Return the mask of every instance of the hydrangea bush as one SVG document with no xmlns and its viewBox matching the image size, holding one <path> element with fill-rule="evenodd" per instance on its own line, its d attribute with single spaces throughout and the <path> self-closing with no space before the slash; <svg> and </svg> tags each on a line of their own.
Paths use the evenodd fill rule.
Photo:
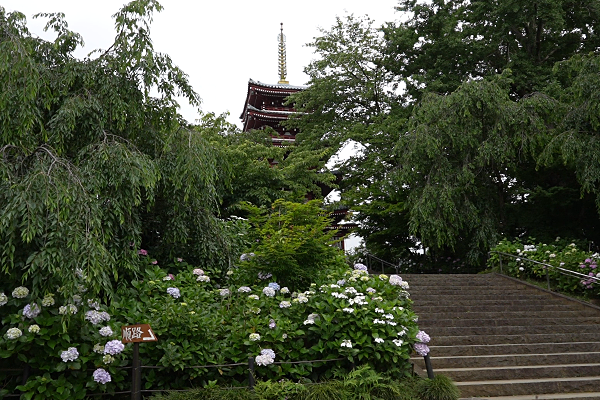
<svg viewBox="0 0 600 400">
<path fill-rule="evenodd" d="M 577 272 L 587 276 L 578 278 L 562 274 L 552 268 L 548 269 L 552 287 L 566 293 L 578 294 L 587 297 L 596 298 L 600 297 L 600 287 L 592 278 L 600 278 L 600 270 L 598 266 L 600 259 L 600 254 L 591 252 L 582 248 L 582 244 L 558 238 L 552 243 L 537 243 L 534 239 L 530 239 L 526 242 L 503 240 L 493 248 L 488 261 L 488 267 L 499 268 L 499 255 L 493 251 L 507 253 L 515 257 L 502 256 L 503 273 L 520 278 L 546 279 L 546 266 L 526 261 L 532 260 Z"/>
<path fill-rule="evenodd" d="M 143 370 L 144 387 L 155 389 L 189 387 L 191 381 L 196 387 L 215 380 L 226 384 L 243 383 L 247 376 L 247 366 L 188 369 L 192 365 L 247 363 L 249 355 L 255 358 L 257 378 L 272 379 L 297 378 L 324 379 L 332 377 L 333 371 L 367 363 L 377 370 L 403 375 L 410 372 L 409 356 L 415 344 L 422 341 L 411 306 L 407 283 L 398 276 L 370 275 L 360 269 L 337 269 L 303 291 L 292 291 L 278 284 L 274 276 L 249 282 L 246 274 L 234 267 L 222 280 L 197 280 L 201 276 L 211 277 L 207 268 L 200 274 L 192 267 L 173 276 L 157 265 L 148 268 L 143 278 L 120 290 L 108 306 L 95 299 L 87 299 L 84 292 L 78 306 L 74 306 L 72 298 L 62 298 L 58 292 L 39 300 L 12 296 L 2 305 L 3 324 L 0 351 L 4 366 L 27 363 L 37 371 L 20 390 L 48 390 L 49 398 L 82 398 L 89 392 L 128 390 L 130 385 L 128 371 L 117 368 L 131 364 L 131 346 L 120 343 L 120 326 L 138 323 L 150 323 L 159 341 L 140 345 L 142 365 L 158 365 L 164 368 Z M 339 359 L 331 363 L 297 364 L 277 364 L 282 361 Z M 18 381 L 17 377 L 4 385 L 7 391 L 14 391 Z M 66 387 L 58 394 L 59 381 Z"/>
<path fill-rule="evenodd" d="M 117 368 L 128 364 L 130 356 L 119 351 L 113 351 L 111 358 L 107 358 L 103 351 L 106 343 L 116 342 L 123 347 L 115 332 L 120 332 L 119 324 L 111 318 L 105 305 L 101 305 L 98 299 L 85 299 L 85 292 L 75 296 L 65 297 L 59 291 L 43 295 L 41 299 L 32 298 L 27 287 L 17 287 L 9 298 L 3 292 L 0 296 L 0 313 L 2 320 L 0 344 L 0 369 L 17 369 L 29 366 L 31 375 L 26 384 L 20 386 L 22 373 L 17 371 L 12 374 L 3 372 L 0 384 L 0 397 L 8 393 L 21 391 L 31 394 L 37 393 L 36 398 L 59 399 L 84 399 L 87 390 L 95 392 L 110 390 L 104 383 L 112 381 L 117 385 L 123 385 L 128 373 Z M 97 376 L 102 376 L 98 381 L 93 379 Z M 95 373 L 99 369 L 105 372 Z M 76 301 L 80 306 L 73 305 Z"/>
</svg>

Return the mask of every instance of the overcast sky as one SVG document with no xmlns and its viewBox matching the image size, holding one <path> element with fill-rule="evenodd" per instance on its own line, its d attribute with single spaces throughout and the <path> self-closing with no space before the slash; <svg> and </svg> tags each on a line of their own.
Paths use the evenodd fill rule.
<svg viewBox="0 0 600 400">
<path fill-rule="evenodd" d="M 247 1 L 233 0 L 219 1 L 161 0 L 164 10 L 154 17 L 151 35 L 156 50 L 169 54 L 175 63 L 188 74 L 192 85 L 202 98 L 202 111 L 220 113 L 227 111 L 231 114 L 228 120 L 240 126 L 239 117 L 243 108 L 249 78 L 267 83 L 278 82 L 277 59 L 277 36 L 282 21 L 287 41 L 288 81 L 293 85 L 303 85 L 309 80 L 302 70 L 314 57 L 310 48 L 304 45 L 319 35 L 319 27 L 327 29 L 334 25 L 335 17 L 350 14 L 358 16 L 367 14 L 379 25 L 387 21 L 395 20 L 398 16 L 394 9 L 398 0 L 327 0 L 277 1 L 271 0 Z M 115 34 L 112 16 L 124 4 L 125 0 L 1 0 L 0 5 L 10 11 L 17 10 L 26 14 L 31 32 L 44 37 L 42 29 L 45 23 L 38 19 L 33 20 L 32 15 L 41 12 L 63 12 L 71 30 L 82 34 L 86 46 L 76 54 L 81 58 L 97 47 L 105 49 L 111 44 Z M 181 103 L 183 116 L 192 122 L 199 116 L 194 108 Z"/>
</svg>

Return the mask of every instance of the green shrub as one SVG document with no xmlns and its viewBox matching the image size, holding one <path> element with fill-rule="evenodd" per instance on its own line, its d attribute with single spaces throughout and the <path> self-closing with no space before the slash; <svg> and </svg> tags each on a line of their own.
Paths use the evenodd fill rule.
<svg viewBox="0 0 600 400">
<path fill-rule="evenodd" d="M 457 400 L 460 396 L 459 390 L 451 379 L 443 375 L 437 375 L 432 379 L 424 379 L 418 382 L 417 389 L 419 398 L 423 400 Z"/>
<path fill-rule="evenodd" d="M 257 382 L 254 389 L 256 396 L 261 400 L 282 400 L 303 399 L 306 391 L 306 386 L 300 383 L 293 382 L 289 380 L 283 379 L 278 381 L 265 381 Z"/>
<path fill-rule="evenodd" d="M 254 392 L 247 389 L 235 389 L 212 387 L 213 388 L 200 389 L 196 389 L 184 392 L 170 392 L 153 396 L 151 400 L 259 400 L 259 397 Z"/>
<path fill-rule="evenodd" d="M 249 276 L 256 277 L 257 273 L 272 274 L 282 286 L 286 286 L 293 290 L 307 289 L 308 285 L 333 268 L 338 267 L 345 264 L 343 253 L 333 245 L 335 231 L 326 229 L 331 223 L 330 219 L 325 215 L 322 206 L 322 202 L 315 200 L 304 203 L 298 203 L 290 202 L 279 199 L 271 207 L 267 209 L 246 205 L 246 209 L 250 212 L 249 222 L 254 228 L 250 251 L 253 255 L 242 262 L 241 270 L 249 272 Z"/>
<path fill-rule="evenodd" d="M 536 242 L 532 237 L 525 241 L 510 241 L 506 239 L 501 241 L 493 248 L 488 261 L 488 267 L 499 270 L 500 255 L 494 252 L 506 253 L 513 256 L 502 255 L 502 273 L 522 279 L 531 279 L 539 281 L 546 281 L 547 266 L 537 263 L 542 263 L 580 273 L 585 276 L 576 277 L 559 273 L 555 268 L 549 268 L 548 273 L 552 288 L 567 294 L 581 295 L 585 298 L 600 297 L 600 285 L 596 284 L 592 278 L 600 277 L 598 266 L 600 255 L 583 249 L 581 244 L 560 238 L 556 238 L 555 242 L 549 244 Z M 528 260 L 539 262 L 534 263 Z"/>
<path fill-rule="evenodd" d="M 83 292 L 75 298 L 56 292 L 51 301 L 36 298 L 22 287 L 23 295 L 12 296 L 9 290 L 1 303 L 2 323 L 0 330 L 0 368 L 30 365 L 33 369 L 49 372 L 52 382 L 31 377 L 23 390 L 37 390 L 57 386 L 62 378 L 73 388 L 68 398 L 80 398 L 90 393 L 129 390 L 128 371 L 118 368 L 131 365 L 132 345 L 128 344 L 120 354 L 108 357 L 99 349 L 109 341 L 120 339 L 120 326 L 138 323 L 150 323 L 159 341 L 140 344 L 141 365 L 158 366 L 162 369 L 144 369 L 141 380 L 144 388 L 168 390 L 207 385 L 210 381 L 233 386 L 247 385 L 248 356 L 256 357 L 256 380 L 309 379 L 313 381 L 331 379 L 335 370 L 348 371 L 354 363 L 365 363 L 378 372 L 391 372 L 396 378 L 410 374 L 409 358 L 418 330 L 407 293 L 399 277 L 367 275 L 366 271 L 342 269 L 333 272 L 304 292 L 293 292 L 273 282 L 263 281 L 258 285 L 246 286 L 235 284 L 239 270 L 234 269 L 220 282 L 197 280 L 208 275 L 190 265 L 173 277 L 155 264 L 146 268 L 143 280 L 131 282 L 130 287 L 120 289 L 109 306 Z M 297 364 L 259 363 L 258 355 L 266 351 L 273 351 L 277 362 L 323 360 L 334 361 Z M 111 319 L 95 325 L 85 315 L 96 313 L 95 307 L 107 312 Z M 113 377 L 106 384 L 94 382 L 92 372 L 101 367 Z M 17 376 L 3 383 L 0 395 L 17 391 L 18 380 Z M 80 354 L 73 360 L 63 362 L 61 354 L 73 346 Z M 27 304 L 37 304 L 40 310 L 38 315 L 25 318 Z M 195 365 L 227 364 L 240 362 L 237 366 L 213 368 L 186 368 Z M 75 302 L 74 315 L 62 315 L 60 310 Z M 112 331 L 104 337 L 99 331 L 108 327 Z"/>
</svg>

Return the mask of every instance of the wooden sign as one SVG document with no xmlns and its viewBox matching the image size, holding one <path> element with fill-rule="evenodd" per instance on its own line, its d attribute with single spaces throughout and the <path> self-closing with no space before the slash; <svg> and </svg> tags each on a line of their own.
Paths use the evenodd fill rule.
<svg viewBox="0 0 600 400">
<path fill-rule="evenodd" d="M 152 341 L 156 341 L 158 340 L 154 334 L 149 324 L 135 324 L 137 325 L 122 326 L 122 343 L 130 343 Z"/>
</svg>

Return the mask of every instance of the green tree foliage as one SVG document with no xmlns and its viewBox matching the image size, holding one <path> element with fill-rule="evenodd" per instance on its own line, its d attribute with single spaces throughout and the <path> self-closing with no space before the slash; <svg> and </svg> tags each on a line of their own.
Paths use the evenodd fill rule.
<svg viewBox="0 0 600 400">
<path fill-rule="evenodd" d="M 508 89 L 510 82 L 507 78 L 495 81 L 469 82 L 462 85 L 459 89 L 447 96 L 428 94 L 415 109 L 408 133 L 400 139 L 397 147 L 403 158 L 402 167 L 397 171 L 396 180 L 409 186 L 410 230 L 418 233 L 423 242 L 434 248 L 450 247 L 456 250 L 457 244 L 474 255 L 496 244 L 503 223 L 503 205 L 517 200 L 519 187 L 514 180 L 515 170 L 519 168 L 519 157 L 529 158 L 530 149 L 536 144 L 528 142 L 528 138 L 543 135 L 545 127 L 535 108 L 526 101 L 516 103 L 509 98 Z"/>
<path fill-rule="evenodd" d="M 393 261 L 417 239 L 436 255 L 458 254 L 476 261 L 502 236 L 534 235 L 544 241 L 561 234 L 597 240 L 598 214 L 593 203 L 597 192 L 596 150 L 597 78 L 596 56 L 581 56 L 600 47 L 600 6 L 588 2 L 570 1 L 535 2 L 431 1 L 400 0 L 398 10 L 404 12 L 396 23 L 387 23 L 379 32 L 366 22 L 352 18 L 340 21 L 311 44 L 320 58 L 308 66 L 312 86 L 295 98 L 310 114 L 301 116 L 301 145 L 330 146 L 331 154 L 349 138 L 361 144 L 361 152 L 339 167 L 345 178 L 340 185 L 343 200 L 355 210 L 369 251 Z"/>
<path fill-rule="evenodd" d="M 404 108 L 397 107 L 399 78 L 382 67 L 385 45 L 382 34 L 374 26 L 371 19 L 349 16 L 345 19 L 338 18 L 335 25 L 329 30 L 322 30 L 322 35 L 309 44 L 319 57 L 304 70 L 310 77 L 310 85 L 307 89 L 292 96 L 298 110 L 306 113 L 288 122 L 302 132 L 296 137 L 300 148 L 324 149 L 330 157 L 347 143 L 354 144 L 359 150 L 348 159 L 332 167 L 344 178 L 339 183 L 342 202 L 356 211 L 355 218 L 361 224 L 357 232 L 366 238 L 366 245 L 369 250 L 387 259 L 395 259 L 415 243 L 410 239 L 406 226 L 406 211 L 403 206 L 406 193 L 389 180 L 392 172 L 397 167 L 399 159 L 393 149 L 393 144 L 397 141 L 409 114 Z"/>
<path fill-rule="evenodd" d="M 222 224 L 216 217 L 218 198 L 215 187 L 217 160 L 210 146 L 200 135 L 188 130 L 177 112 L 176 96 L 182 96 L 197 106 L 201 100 L 190 86 L 187 77 L 168 56 L 153 51 L 149 28 L 153 13 L 162 9 L 155 0 L 136 0 L 124 6 L 115 16 L 116 37 L 112 46 L 79 61 L 72 53 L 83 41 L 79 35 L 69 30 L 62 14 L 38 15 L 49 20 L 46 28 L 56 31 L 55 41 L 42 41 L 27 30 L 25 17 L 19 12 L 8 13 L 0 6 L 0 264 L 3 284 L 32 283 L 35 291 L 54 290 L 58 285 L 73 292 L 78 268 L 83 273 L 89 290 L 111 293 L 113 282 L 138 271 L 136 254 L 141 247 L 163 249 L 162 257 L 184 249 L 196 261 L 213 259 L 220 248 Z"/>
<path fill-rule="evenodd" d="M 326 229 L 330 222 L 329 218 L 324 214 L 320 202 L 315 200 L 304 203 L 297 203 L 281 200 L 274 201 L 272 206 L 267 209 L 246 205 L 251 214 L 249 221 L 255 227 L 253 241 L 250 249 L 254 256 L 245 256 L 246 260 L 243 264 L 243 268 L 254 280 L 258 273 L 265 275 L 270 273 L 283 286 L 288 286 L 290 290 L 305 289 L 315 278 L 337 266 L 344 265 L 343 257 L 340 250 L 333 246 L 335 231 Z"/>
<path fill-rule="evenodd" d="M 414 0 L 399 0 L 398 10 L 408 16 L 408 20 L 402 17 L 402 22 L 388 24 L 385 30 L 389 46 L 386 66 L 406 80 L 408 93 L 414 99 L 420 99 L 424 90 L 448 94 L 456 89 L 464 81 L 501 73 L 506 69 L 512 69 L 514 77 L 510 94 L 522 97 L 545 87 L 551 78 L 552 68 L 556 62 L 565 60 L 578 53 L 584 54 L 597 49 L 600 44 L 600 3 L 577 0 L 526 1 L 520 0 L 500 1 L 435 0 L 426 2 Z"/>
<path fill-rule="evenodd" d="M 247 202 L 259 207 L 270 206 L 275 200 L 282 198 L 292 201 L 303 201 L 309 191 L 320 198 L 321 186 L 330 186 L 334 178 L 333 174 L 315 168 L 324 156 L 324 150 L 300 149 L 288 146 L 274 146 L 268 129 L 256 130 L 242 133 L 238 128 L 225 120 L 226 114 L 218 116 L 209 113 L 203 116 L 195 129 L 212 147 L 217 154 L 217 158 L 222 161 L 217 185 L 219 195 L 222 200 L 221 207 L 221 215 L 240 214 L 240 204 Z M 276 160 L 276 165 L 270 162 Z"/>
</svg>

